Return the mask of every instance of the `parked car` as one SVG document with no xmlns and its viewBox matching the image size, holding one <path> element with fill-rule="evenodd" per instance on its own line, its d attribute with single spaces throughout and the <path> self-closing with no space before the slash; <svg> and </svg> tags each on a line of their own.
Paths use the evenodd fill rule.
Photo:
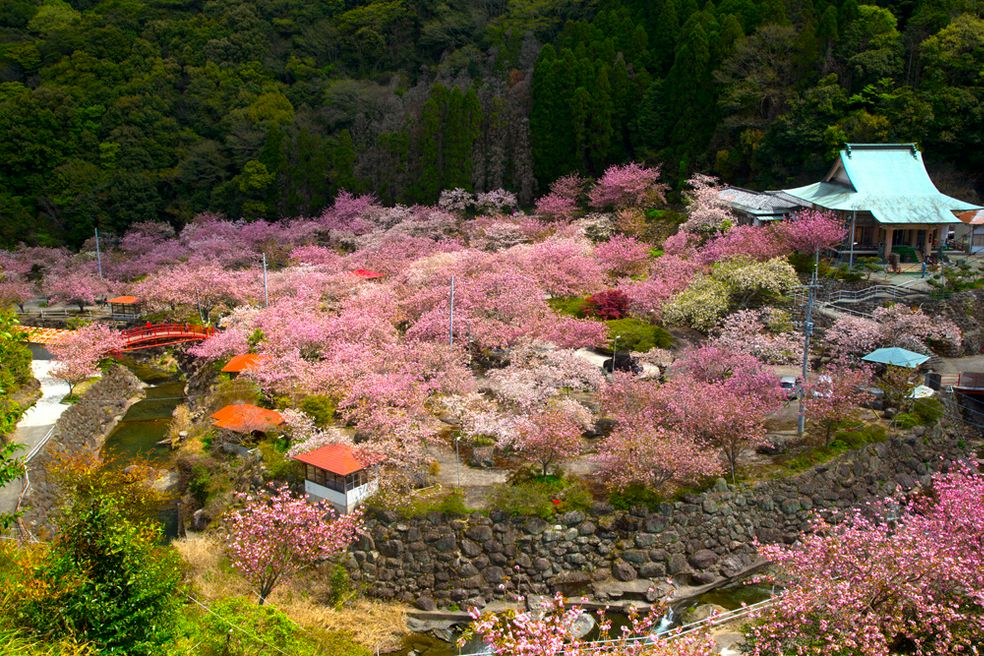
<svg viewBox="0 0 984 656">
<path fill-rule="evenodd" d="M 787 399 L 791 400 L 798 397 L 800 385 L 800 379 L 794 376 L 782 376 L 780 379 L 780 387 L 784 390 Z"/>
</svg>

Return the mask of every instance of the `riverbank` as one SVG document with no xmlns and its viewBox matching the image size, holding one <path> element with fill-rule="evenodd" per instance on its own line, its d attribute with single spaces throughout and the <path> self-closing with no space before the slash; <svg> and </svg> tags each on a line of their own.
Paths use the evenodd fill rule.
<svg viewBox="0 0 984 656">
<path fill-rule="evenodd" d="M 20 523 L 22 528 L 35 535 L 46 528 L 48 514 L 56 505 L 56 491 L 48 476 L 48 467 L 57 452 L 82 453 L 100 453 L 107 437 L 129 408 L 144 396 L 144 385 L 130 370 L 118 365 L 111 368 L 94 384 L 86 390 L 75 404 L 66 407 L 55 424 L 48 442 L 26 467 L 30 485 L 22 501 L 23 516 Z"/>
</svg>

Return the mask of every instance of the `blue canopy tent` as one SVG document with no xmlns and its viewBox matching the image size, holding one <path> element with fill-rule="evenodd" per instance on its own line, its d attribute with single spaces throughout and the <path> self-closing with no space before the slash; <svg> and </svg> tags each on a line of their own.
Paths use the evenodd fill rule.
<svg viewBox="0 0 984 656">
<path fill-rule="evenodd" d="M 862 360 L 875 363 L 890 365 L 909 368 L 915 368 L 930 359 L 930 356 L 925 355 L 897 347 L 888 347 L 884 348 L 880 348 L 862 357 Z"/>
</svg>

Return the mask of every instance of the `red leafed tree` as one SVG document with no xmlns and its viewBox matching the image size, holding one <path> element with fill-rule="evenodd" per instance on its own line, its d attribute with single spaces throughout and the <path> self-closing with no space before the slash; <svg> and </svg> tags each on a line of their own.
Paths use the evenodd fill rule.
<svg viewBox="0 0 984 656">
<path fill-rule="evenodd" d="M 100 360 L 114 351 L 124 348 L 124 341 L 120 333 L 102 324 L 89 324 L 70 333 L 60 341 L 48 347 L 57 362 L 52 369 L 52 375 L 69 383 L 71 390 L 76 384 L 97 373 Z"/>
<path fill-rule="evenodd" d="M 622 291 L 615 289 L 599 292 L 588 297 L 587 302 L 587 308 L 590 313 L 602 319 L 608 320 L 613 319 L 619 319 L 625 317 L 628 311 L 629 303 L 629 297 Z"/>
<path fill-rule="evenodd" d="M 301 497 L 296 496 L 284 485 L 270 490 L 256 498 L 245 496 L 246 506 L 229 513 L 226 519 L 227 534 L 226 551 L 233 566 L 256 588 L 261 606 L 276 585 L 318 562 L 332 557 L 340 553 L 356 540 L 363 527 L 362 515 L 358 512 L 338 517 L 332 508 L 323 503 L 313 504 Z"/>
<path fill-rule="evenodd" d="M 810 384 L 804 386 L 804 403 L 806 407 L 807 416 L 817 429 L 817 435 L 824 444 L 829 444 L 835 428 L 843 422 L 855 416 L 862 405 L 871 398 L 871 393 L 866 390 L 872 385 L 872 374 L 868 368 L 852 368 L 842 364 L 833 364 L 821 371 Z"/>
</svg>

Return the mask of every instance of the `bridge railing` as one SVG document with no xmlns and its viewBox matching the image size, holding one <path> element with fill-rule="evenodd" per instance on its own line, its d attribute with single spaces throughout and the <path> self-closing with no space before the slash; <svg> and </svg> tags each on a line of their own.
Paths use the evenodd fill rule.
<svg viewBox="0 0 984 656">
<path fill-rule="evenodd" d="M 184 323 L 162 323 L 149 326 L 139 326 L 121 331 L 122 335 L 127 342 L 136 341 L 145 338 L 159 336 L 199 335 L 206 337 L 211 336 L 216 330 L 210 326 L 202 326 Z"/>
</svg>

